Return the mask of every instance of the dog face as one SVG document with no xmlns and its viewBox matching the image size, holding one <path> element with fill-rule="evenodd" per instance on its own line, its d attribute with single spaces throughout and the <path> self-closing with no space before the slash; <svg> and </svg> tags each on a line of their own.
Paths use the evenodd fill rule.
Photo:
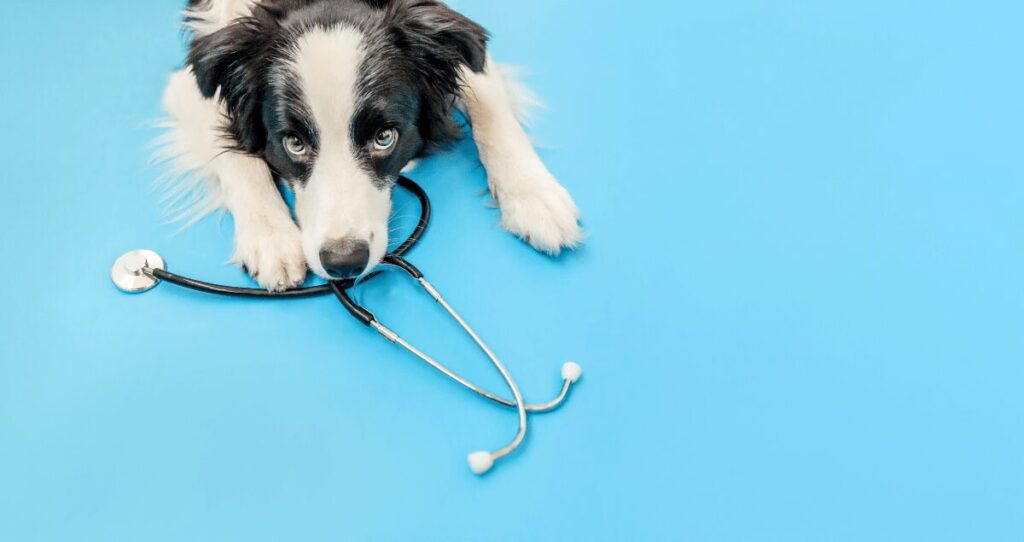
<svg viewBox="0 0 1024 542">
<path fill-rule="evenodd" d="M 326 279 L 341 279 L 366 274 L 387 252 L 391 191 L 397 177 L 410 160 L 442 147 L 461 134 L 450 113 L 459 89 L 458 75 L 463 64 L 478 72 L 485 63 L 486 31 L 439 2 L 416 0 L 283 0 L 264 2 L 250 16 L 194 41 L 188 58 L 204 96 L 222 100 L 229 118 L 228 134 L 237 150 L 263 157 L 278 177 L 288 183 L 295 193 L 295 208 L 309 268 Z"/>
</svg>

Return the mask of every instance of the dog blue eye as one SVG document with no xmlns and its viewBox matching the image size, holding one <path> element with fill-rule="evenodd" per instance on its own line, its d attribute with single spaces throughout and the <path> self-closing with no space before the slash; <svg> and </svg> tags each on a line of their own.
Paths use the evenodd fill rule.
<svg viewBox="0 0 1024 542">
<path fill-rule="evenodd" d="M 394 145 L 398 138 L 398 133 L 396 129 L 392 128 L 386 128 L 377 133 L 374 142 L 374 148 L 381 151 L 389 149 Z"/>
<path fill-rule="evenodd" d="M 308 149 L 305 143 L 299 138 L 290 134 L 283 139 L 283 145 L 286 151 L 291 155 L 297 157 L 303 157 L 308 153 Z"/>
</svg>

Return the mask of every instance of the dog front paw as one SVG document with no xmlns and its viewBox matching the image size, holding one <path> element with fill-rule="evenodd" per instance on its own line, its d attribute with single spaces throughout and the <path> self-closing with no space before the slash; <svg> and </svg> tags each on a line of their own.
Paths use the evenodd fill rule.
<svg viewBox="0 0 1024 542">
<path fill-rule="evenodd" d="M 307 267 L 302 245 L 301 233 L 297 225 L 289 220 L 283 220 L 277 223 L 261 220 L 236 223 L 235 250 L 232 262 L 242 267 L 262 287 L 272 292 L 285 290 L 299 286 L 305 281 Z"/>
<path fill-rule="evenodd" d="M 562 250 L 575 248 L 582 242 L 583 232 L 579 224 L 579 211 L 567 190 L 559 184 L 551 174 L 546 171 L 542 171 L 531 179 L 509 186 L 507 182 L 501 184 L 503 189 L 495 194 L 501 210 L 503 228 L 518 236 L 537 250 L 553 255 L 559 254 Z"/>
</svg>

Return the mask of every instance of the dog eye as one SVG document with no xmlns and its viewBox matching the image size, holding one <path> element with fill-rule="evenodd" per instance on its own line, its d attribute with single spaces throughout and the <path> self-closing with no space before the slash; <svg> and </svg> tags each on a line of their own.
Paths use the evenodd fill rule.
<svg viewBox="0 0 1024 542">
<path fill-rule="evenodd" d="M 390 149 L 396 142 L 398 138 L 398 133 L 396 129 L 392 128 L 386 128 L 378 132 L 374 141 L 374 148 L 379 151 L 384 151 Z"/>
<path fill-rule="evenodd" d="M 302 140 L 296 136 L 292 135 L 284 136 L 283 145 L 287 153 L 295 157 L 304 157 L 308 152 L 308 148 Z"/>
</svg>

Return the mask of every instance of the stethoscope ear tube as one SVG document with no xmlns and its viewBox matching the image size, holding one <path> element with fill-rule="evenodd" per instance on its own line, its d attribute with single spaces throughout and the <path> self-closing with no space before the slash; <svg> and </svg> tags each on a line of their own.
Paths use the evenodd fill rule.
<svg viewBox="0 0 1024 542">
<path fill-rule="evenodd" d="M 383 262 L 399 269 L 414 279 L 463 329 L 485 354 L 501 375 L 513 396 L 512 400 L 501 397 L 474 384 L 405 340 L 400 335 L 377 320 L 373 313 L 353 300 L 349 293 L 352 283 L 332 282 L 331 287 L 336 296 L 354 318 L 377 331 L 381 336 L 411 353 L 453 381 L 473 392 L 498 404 L 516 409 L 519 417 L 519 428 L 513 440 L 506 446 L 496 451 L 481 451 L 470 454 L 467 459 L 471 470 L 478 475 L 489 471 L 497 460 L 512 453 L 522 442 L 527 432 L 527 412 L 544 413 L 557 409 L 566 399 L 572 386 L 582 376 L 582 368 L 574 362 L 568 362 L 562 366 L 563 385 L 555 399 L 543 404 L 526 404 L 519 388 L 505 366 L 477 333 L 444 298 L 436 288 L 427 281 L 420 270 L 399 255 L 388 255 Z"/>
</svg>

